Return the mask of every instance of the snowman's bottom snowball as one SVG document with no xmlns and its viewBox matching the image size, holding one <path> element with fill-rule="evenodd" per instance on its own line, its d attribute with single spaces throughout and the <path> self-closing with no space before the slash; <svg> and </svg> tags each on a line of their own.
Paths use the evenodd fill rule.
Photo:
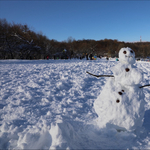
<svg viewBox="0 0 150 150">
<path fill-rule="evenodd" d="M 98 126 L 101 128 L 111 125 L 112 126 L 118 130 L 134 130 L 142 126 L 145 111 L 144 107 L 145 103 L 144 98 L 143 89 L 141 89 L 137 86 L 127 87 L 125 87 L 115 82 L 114 78 L 110 78 L 107 82 L 101 93 L 95 101 L 94 103 L 94 107 L 98 117 L 96 120 Z"/>
</svg>

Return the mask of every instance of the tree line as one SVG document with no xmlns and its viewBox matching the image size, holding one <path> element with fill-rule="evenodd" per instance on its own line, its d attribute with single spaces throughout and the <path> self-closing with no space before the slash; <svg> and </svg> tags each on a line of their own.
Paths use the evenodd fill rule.
<svg viewBox="0 0 150 150">
<path fill-rule="evenodd" d="M 26 25 L 12 23 L 8 23 L 5 19 L 0 19 L 0 59 L 64 59 L 79 58 L 83 58 L 87 55 L 91 55 L 89 54 L 100 56 L 114 57 L 118 57 L 118 54 L 119 50 L 123 47 L 128 47 L 132 48 L 135 52 L 136 53 L 136 57 L 141 57 L 145 58 L 150 56 L 150 42 L 144 42 L 128 43 L 110 39 L 98 40 L 99 41 L 89 39 L 77 40 L 76 40 L 71 37 L 70 37 L 65 41 L 59 42 L 53 39 L 51 40 L 41 33 L 37 33 L 33 31 L 25 24 Z"/>
</svg>

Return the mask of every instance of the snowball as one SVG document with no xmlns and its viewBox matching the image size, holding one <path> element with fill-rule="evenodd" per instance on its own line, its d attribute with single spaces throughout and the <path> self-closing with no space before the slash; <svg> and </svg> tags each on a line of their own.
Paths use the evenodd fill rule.
<svg viewBox="0 0 150 150">
<path fill-rule="evenodd" d="M 125 64 L 119 63 L 111 69 L 113 73 L 115 78 L 116 84 L 118 83 L 122 85 L 123 86 L 133 86 L 137 85 L 141 83 L 143 79 L 143 74 L 141 70 L 136 67 L 131 65 L 132 64 Z"/>
<path fill-rule="evenodd" d="M 124 64 L 134 64 L 135 62 L 135 53 L 132 49 L 127 47 L 128 48 L 121 48 L 119 52 L 119 61 Z"/>
<path fill-rule="evenodd" d="M 94 106 L 95 110 L 98 115 L 97 121 L 97 125 L 101 128 L 105 127 L 109 124 L 114 126 L 117 130 L 134 130 L 137 128 L 142 126 L 144 114 L 144 104 L 145 104 L 143 100 L 144 99 L 144 95 L 142 89 L 138 88 L 126 88 L 120 85 L 121 84 L 116 84 L 115 79 L 110 78 L 107 82 L 101 93 L 96 100 L 95 99 Z M 120 96 L 119 92 L 123 93 Z"/>
</svg>

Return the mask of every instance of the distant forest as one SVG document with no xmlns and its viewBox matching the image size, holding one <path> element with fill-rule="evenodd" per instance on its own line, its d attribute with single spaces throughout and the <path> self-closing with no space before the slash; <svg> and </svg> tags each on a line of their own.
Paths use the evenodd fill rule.
<svg viewBox="0 0 150 150">
<path fill-rule="evenodd" d="M 63 59 L 80 58 L 84 58 L 86 54 L 90 55 L 90 54 L 98 56 L 117 57 L 118 57 L 118 53 L 121 48 L 124 47 L 128 47 L 132 48 L 135 52 L 136 53 L 136 57 L 140 57 L 145 58 L 150 56 L 150 42 L 143 42 L 129 43 L 123 42 L 116 40 L 107 39 L 95 41 L 90 39 L 76 40 L 71 37 L 70 37 L 65 41 L 59 42 L 53 39 L 49 39 L 44 35 L 41 33 L 36 33 L 33 31 L 29 29 L 28 25 L 24 25 L 12 23 L 8 23 L 6 19 L 0 19 L 0 59 Z"/>
</svg>

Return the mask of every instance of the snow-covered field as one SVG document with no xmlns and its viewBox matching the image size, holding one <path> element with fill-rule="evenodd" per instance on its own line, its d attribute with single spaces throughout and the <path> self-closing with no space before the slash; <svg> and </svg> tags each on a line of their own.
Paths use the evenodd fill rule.
<svg viewBox="0 0 150 150">
<path fill-rule="evenodd" d="M 97 78 L 85 73 L 88 71 L 95 74 L 112 74 L 111 67 L 118 63 L 114 60 L 107 61 L 104 59 L 99 59 L 95 61 L 77 60 L 36 60 L 32 61 L 26 60 L 0 60 L 0 149 L 77 149 L 125 149 L 129 148 L 136 149 L 150 149 L 150 87 L 144 87 L 145 101 L 147 102 L 145 106 L 145 113 L 143 127 L 146 129 L 137 134 L 133 132 L 118 132 L 114 129 L 108 127 L 99 129 L 93 121 L 98 117 L 93 107 L 93 103 L 97 98 L 104 86 L 108 78 Z M 136 65 L 143 71 L 144 77 L 143 85 L 150 84 L 150 63 L 146 62 L 137 62 Z"/>
</svg>

